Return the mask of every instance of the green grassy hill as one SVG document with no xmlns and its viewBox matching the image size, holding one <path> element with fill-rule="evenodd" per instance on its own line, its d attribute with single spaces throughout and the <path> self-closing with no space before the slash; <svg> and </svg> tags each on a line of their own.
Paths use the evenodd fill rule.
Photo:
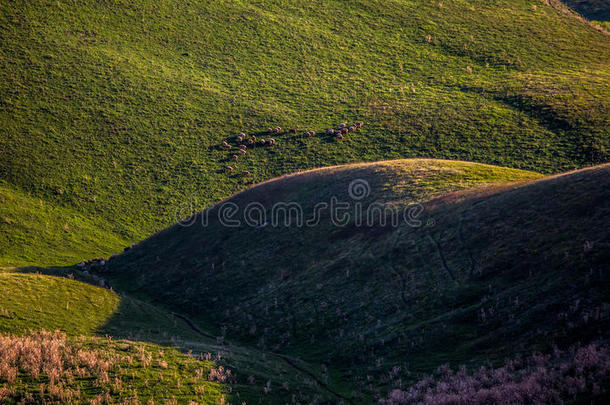
<svg viewBox="0 0 610 405">
<path fill-rule="evenodd" d="M 129 243 L 115 233 L 116 225 L 78 211 L 78 210 L 55 203 L 50 203 L 32 196 L 0 182 L 0 267 L 13 264 L 26 265 L 57 265 L 79 262 L 85 258 L 95 257 L 99 252 L 120 251 Z"/>
<path fill-rule="evenodd" d="M 355 397 L 369 398 L 383 392 L 393 367 L 400 366 L 399 380 L 407 381 L 444 363 L 476 367 L 489 361 L 493 364 L 516 354 L 608 337 L 608 264 L 610 166 L 606 165 L 543 179 L 532 173 L 471 163 L 427 160 L 404 160 L 315 170 L 267 182 L 236 195 L 221 204 L 193 217 L 190 222 L 162 231 L 111 262 L 109 275 L 119 288 L 218 328 L 230 338 L 278 352 L 298 354 L 310 362 L 321 362 L 340 374 L 353 387 Z M 273 221 L 272 209 L 277 202 L 299 202 L 307 219 L 317 203 L 333 200 L 366 206 L 379 201 L 399 210 L 422 202 L 424 209 L 416 223 L 357 225 L 355 213 L 343 226 L 334 225 L 326 213 L 315 226 L 274 226 L 263 222 L 228 226 L 217 218 L 227 204 L 234 203 L 241 211 L 251 203 L 263 204 L 268 222 Z M 357 201 L 348 192 L 354 180 L 367 181 L 368 187 Z"/>
<path fill-rule="evenodd" d="M 119 296 L 114 292 L 77 281 L 47 275 L 0 272 L 0 354 L 0 402 L 9 404 L 16 403 L 25 398 L 34 403 L 78 404 L 96 400 L 105 403 L 106 398 L 112 398 L 115 402 L 153 399 L 157 401 L 177 399 L 183 402 L 190 399 L 207 404 L 216 404 L 229 392 L 226 385 L 208 380 L 208 375 L 215 364 L 182 354 L 175 349 L 147 343 L 141 340 L 156 341 L 169 347 L 170 340 L 192 339 L 198 336 L 170 315 L 147 304 Z M 132 341 L 114 340 L 114 338 L 129 337 Z M 52 335 L 45 334 L 44 330 L 59 331 Z M 164 383 L 149 384 L 154 378 Z M 11 376 L 11 370 L 18 370 L 18 374 Z"/>
<path fill-rule="evenodd" d="M 70 403 L 80 403 L 109 394 L 113 402 L 154 399 L 156 404 L 175 399 L 182 403 L 219 404 L 221 396 L 229 403 L 257 403 L 266 397 L 265 403 L 284 403 L 294 397 L 300 401 L 308 403 L 314 400 L 335 400 L 349 394 L 341 381 L 332 375 L 324 384 L 318 363 L 309 364 L 291 356 L 281 356 L 258 348 L 242 346 L 227 342 L 218 345 L 215 337 L 189 325 L 184 319 L 145 302 L 79 281 L 57 275 L 80 278 L 84 281 L 95 282 L 93 278 L 73 269 L 57 269 L 46 270 L 56 276 L 28 273 L 0 272 L 0 391 L 0 403 L 6 391 L 2 389 L 8 387 L 12 393 L 5 399 L 10 404 L 30 395 L 37 401 L 41 401 L 40 390 L 45 391 L 44 398 L 49 403 L 66 404 L 79 388 L 83 396 Z M 98 381 L 99 372 L 92 368 L 86 378 L 71 380 L 67 375 L 77 372 L 77 366 L 66 360 L 65 376 L 49 388 L 49 374 L 43 371 L 39 377 L 24 371 L 13 381 L 7 376 L 4 359 L 12 358 L 9 348 L 28 338 L 36 343 L 34 347 L 49 345 L 53 341 L 68 348 L 67 355 L 73 350 L 86 350 L 103 359 L 115 359 L 118 366 L 108 370 L 111 383 Z M 210 380 L 210 370 L 221 366 L 232 371 L 232 381 Z M 68 337 L 40 338 L 39 333 L 44 330 L 58 331 Z M 29 356 L 15 357 L 15 364 Z M 153 380 L 160 379 L 158 383 L 150 384 Z"/>
<path fill-rule="evenodd" d="M 121 240 L 138 240 L 172 223 L 177 205 L 194 195 L 201 209 L 252 183 L 299 170 L 342 163 L 409 157 L 428 157 L 469 160 L 550 173 L 608 161 L 609 139 L 610 38 L 558 7 L 558 3 L 520 0 L 431 2 L 421 0 L 363 1 L 192 1 L 83 1 L 75 2 L 37 0 L 25 3 L 2 2 L 0 9 L 0 174 L 12 192 L 110 224 L 108 242 L 100 245 L 90 240 L 89 231 L 75 234 L 68 253 L 50 253 L 38 235 L 8 228 L 19 240 L 20 247 L 10 246 L 12 236 L 2 240 L 3 264 L 70 262 L 95 248 L 108 255 Z M 241 132 L 256 133 L 278 125 L 298 132 L 277 134 L 274 148 L 251 148 L 234 163 L 220 144 Z M 365 121 L 365 127 L 342 142 L 326 135 L 302 136 L 304 130 L 322 131 L 341 122 Z M 49 226 L 58 230 L 64 225 L 58 220 Z M 232 174 L 225 171 L 228 164 L 236 167 Z"/>
<path fill-rule="evenodd" d="M 604 31 L 607 10 L 601 1 L 566 1 L 592 24 L 556 0 L 354 0 L 183 1 L 119 0 L 34 0 L 26 2 L 0 2 L 0 402 L 99 403 L 109 400 L 252 404 L 316 403 L 366 404 L 417 381 L 443 363 L 474 368 L 525 353 L 608 339 L 609 206 L 610 156 L 610 38 Z M 274 202 L 298 202 L 306 215 L 323 214 L 316 226 L 274 226 L 273 216 L 230 228 L 214 219 L 230 203 L 242 209 L 254 201 L 268 214 Z M 316 208 L 318 203 L 350 202 L 350 209 L 383 202 L 390 211 L 412 216 L 407 224 L 361 226 L 353 216 L 340 227 Z M 83 272 L 73 264 L 95 257 L 105 257 L 143 239 L 105 266 Z M 360 121 L 364 126 L 340 139 L 326 130 Z M 239 151 L 238 133 L 247 132 L 245 153 Z M 233 370 L 232 378 L 224 378 L 220 366 Z M 259 143 L 273 136 L 273 146 Z"/>
</svg>

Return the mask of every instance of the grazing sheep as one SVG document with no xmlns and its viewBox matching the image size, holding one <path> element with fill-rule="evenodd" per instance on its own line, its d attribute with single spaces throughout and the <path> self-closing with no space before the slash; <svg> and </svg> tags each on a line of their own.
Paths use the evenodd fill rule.
<svg viewBox="0 0 610 405">
<path fill-rule="evenodd" d="M 275 140 L 274 138 L 270 138 L 267 142 L 267 143 L 269 146 L 273 146 L 275 144 Z"/>
<path fill-rule="evenodd" d="M 343 127 L 344 128 L 341 128 L 340 132 L 342 132 L 340 133 L 344 135 L 347 134 L 349 132 L 347 128 Z"/>
<path fill-rule="evenodd" d="M 250 172 L 248 171 L 244 171 L 243 174 L 245 176 L 249 176 L 250 174 Z"/>
<path fill-rule="evenodd" d="M 250 145 L 254 144 L 254 140 L 253 139 L 249 139 L 248 142 L 249 146 Z"/>
<path fill-rule="evenodd" d="M 274 130 L 274 132 L 277 134 L 281 133 L 282 130 L 281 127 L 277 126 L 279 127 L 275 127 Z"/>
<path fill-rule="evenodd" d="M 351 132 L 355 132 L 357 128 L 355 125 L 351 125 L 353 126 L 349 126 L 348 131 Z"/>
<path fill-rule="evenodd" d="M 355 125 L 359 128 L 362 128 L 364 124 L 362 121 L 357 121 Z"/>
<path fill-rule="evenodd" d="M 225 141 L 222 142 L 222 147 L 226 149 L 231 149 L 231 145 L 230 145 Z"/>
<path fill-rule="evenodd" d="M 267 131 L 269 133 L 273 133 L 274 131 L 274 129 L 272 128 L 268 128 Z"/>
<path fill-rule="evenodd" d="M 255 135 L 254 135 L 252 135 L 251 140 L 252 138 L 255 142 L 257 138 Z"/>
<path fill-rule="evenodd" d="M 244 138 L 247 136 L 244 132 L 242 132 L 237 136 Z"/>
<path fill-rule="evenodd" d="M 266 144 L 266 140 L 264 139 L 262 139 L 258 142 L 260 142 L 260 144 L 264 146 Z"/>
<path fill-rule="evenodd" d="M 337 126 L 340 128 L 343 128 L 347 126 L 347 123 L 341 123 Z"/>
<path fill-rule="evenodd" d="M 245 155 L 246 154 L 246 150 L 242 149 L 240 149 L 239 152 L 240 154 Z"/>
<path fill-rule="evenodd" d="M 326 133 L 329 135 L 333 135 L 335 133 L 334 129 L 330 128 L 328 129 L 327 129 Z"/>
<path fill-rule="evenodd" d="M 342 140 L 344 139 L 343 135 L 340 133 L 337 134 L 337 139 L 341 141 Z"/>
<path fill-rule="evenodd" d="M 247 149 L 246 145 L 241 144 L 238 146 L 240 148 L 238 149 L 245 150 Z"/>
<path fill-rule="evenodd" d="M 226 166 L 227 171 L 229 172 L 233 172 L 233 170 L 234 170 L 232 166 Z"/>
<path fill-rule="evenodd" d="M 232 158 L 234 160 L 238 160 L 238 155 L 233 155 Z"/>
<path fill-rule="evenodd" d="M 238 136 L 236 140 L 237 140 L 238 144 L 239 143 L 243 142 L 244 138 L 245 137 L 239 136 Z"/>
</svg>

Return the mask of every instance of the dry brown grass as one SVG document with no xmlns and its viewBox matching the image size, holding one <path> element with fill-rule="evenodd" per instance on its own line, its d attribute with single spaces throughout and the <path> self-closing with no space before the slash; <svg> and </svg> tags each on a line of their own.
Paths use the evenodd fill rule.
<svg viewBox="0 0 610 405">
<path fill-rule="evenodd" d="M 175 396 L 181 396 L 181 400 L 195 400 L 199 403 L 217 403 L 220 397 L 217 383 L 232 383 L 231 371 L 220 366 L 209 373 L 210 363 L 191 355 L 185 356 L 134 343 L 115 342 L 111 339 L 81 338 L 68 338 L 64 332 L 39 331 L 24 336 L 10 335 L 0 335 L 0 403 L 49 404 L 111 404 L 115 403 L 128 404 L 161 403 L 175 403 Z M 171 389 L 161 392 L 154 387 L 163 380 L 171 385 Z"/>
<path fill-rule="evenodd" d="M 58 331 L 54 332 L 42 331 L 24 336 L 16 336 L 12 335 L 0 336 L 0 379 L 9 385 L 0 388 L 0 399 L 14 395 L 14 390 L 10 385 L 15 384 L 20 374 L 24 374 L 31 378 L 40 382 L 38 395 L 42 398 L 68 403 L 80 400 L 82 396 L 80 389 L 70 388 L 76 379 L 90 378 L 95 379 L 95 386 L 106 387 L 110 384 L 109 374 L 119 362 L 120 357 L 105 350 L 89 350 L 85 348 L 79 348 L 69 344 L 64 333 Z"/>
</svg>

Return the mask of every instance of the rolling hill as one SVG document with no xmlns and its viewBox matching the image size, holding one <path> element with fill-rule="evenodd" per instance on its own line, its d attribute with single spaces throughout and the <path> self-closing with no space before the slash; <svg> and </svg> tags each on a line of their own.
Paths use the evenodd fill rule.
<svg viewBox="0 0 610 405">
<path fill-rule="evenodd" d="M 344 385 L 334 376 L 322 382 L 319 364 L 311 365 L 291 356 L 280 355 L 226 342 L 219 344 L 214 336 L 207 334 L 175 314 L 128 296 L 85 283 L 95 283 L 100 279 L 72 269 L 55 268 L 44 271 L 52 275 L 24 272 L 0 272 L 0 403 L 17 403 L 23 398 L 55 404 L 101 402 L 117 403 L 153 400 L 155 404 L 169 402 L 210 404 L 229 403 L 257 403 L 263 398 L 272 403 L 285 403 L 293 398 L 303 402 L 337 400 L 346 395 Z M 36 360 L 40 365 L 38 374 L 33 373 L 26 364 L 46 346 L 57 348 L 57 352 L 48 351 Z M 53 355 L 63 359 L 66 365 L 52 364 L 59 373 L 56 383 L 49 384 L 49 364 Z M 107 359 L 113 366 L 104 370 L 95 367 L 95 363 L 83 363 L 73 357 L 81 350 L 82 357 L 102 360 L 102 369 Z M 211 372 L 221 367 L 231 371 L 230 378 L 221 381 Z M 11 371 L 21 364 L 21 373 L 11 379 Z M 100 371 L 106 371 L 111 381 L 100 380 Z M 88 373 L 81 378 L 73 377 L 83 370 Z"/>
<path fill-rule="evenodd" d="M 523 353 L 608 338 L 608 274 L 610 165 L 606 165 L 542 179 L 534 173 L 470 163 L 433 160 L 401 160 L 320 169 L 281 178 L 258 185 L 151 237 L 109 263 L 107 275 L 119 289 L 186 315 L 233 340 L 281 353 L 297 354 L 310 363 L 320 362 L 340 374 L 354 389 L 353 398 L 371 398 L 384 393 L 392 369 L 402 370 L 393 377 L 406 382 L 443 364 L 477 366 Z M 327 213 L 310 222 L 320 203 L 333 201 L 337 204 L 349 203 L 346 222 Z M 359 206 L 366 212 L 377 204 L 384 204 L 386 223 L 356 214 Z M 287 203 L 303 212 L 304 224 L 298 225 L 298 213 L 287 212 Z M 390 221 L 395 212 L 401 213 L 396 227 Z"/>
<path fill-rule="evenodd" d="M 610 260 L 610 39 L 605 1 L 514 0 L 327 0 L 165 0 L 0 1 L 0 403 L 333 404 L 489 404 L 510 396 L 514 403 L 602 403 L 610 394 L 610 312 L 608 264 Z"/>
<path fill-rule="evenodd" d="M 37 0 L 25 3 L 0 3 L 0 175 L 11 192 L 109 224 L 109 244 L 94 247 L 101 253 L 112 254 L 118 241 L 137 241 L 172 223 L 177 204 L 196 196 L 198 208 L 204 208 L 249 185 L 291 172 L 335 164 L 412 157 L 427 157 L 467 160 L 550 173 L 608 161 L 610 106 L 609 73 L 610 38 L 561 8 L 558 2 L 522 0 L 428 2 L 422 0 L 360 1 L 177 1 L 78 1 Z M 8 265 L 70 263 L 71 254 L 50 254 L 35 229 L 19 240 L 21 250 L 39 250 L 38 257 L 13 250 L 10 238 L 2 240 L 2 262 Z M 235 163 L 220 145 L 242 131 L 259 135 L 275 125 L 283 128 L 273 148 L 252 148 Z M 358 120 L 365 122 L 363 129 L 342 142 L 323 134 L 327 127 Z M 68 231 L 73 252 L 90 252 L 93 246 L 87 232 Z M 304 137 L 305 130 L 315 130 L 319 135 Z M 66 223 L 56 222 L 50 228 L 61 229 Z M 233 174 L 226 171 L 226 165 L 235 165 Z M 22 231 L 5 227 L 9 233 Z"/>
</svg>

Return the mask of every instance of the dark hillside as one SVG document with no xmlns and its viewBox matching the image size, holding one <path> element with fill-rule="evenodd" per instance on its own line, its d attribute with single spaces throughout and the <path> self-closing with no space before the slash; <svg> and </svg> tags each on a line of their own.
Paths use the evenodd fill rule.
<svg viewBox="0 0 610 405">
<path fill-rule="evenodd" d="M 603 0 L 563 0 L 567 5 L 585 17 L 591 20 L 600 21 L 610 21 L 610 2 Z"/>
<path fill-rule="evenodd" d="M 222 212 L 222 205 L 196 217 L 192 226 L 174 226 L 150 238 L 112 263 L 111 272 L 120 287 L 218 328 L 230 339 L 237 339 L 275 351 L 298 353 L 310 360 L 322 361 L 350 376 L 353 384 L 368 375 L 377 378 L 372 386 L 382 386 L 386 373 L 398 364 L 405 373 L 431 371 L 444 362 L 476 364 L 539 348 L 549 350 L 552 344 L 566 345 L 607 336 L 609 316 L 608 283 L 610 198 L 610 165 L 602 166 L 526 183 L 501 183 L 442 195 L 431 187 L 439 181 L 458 190 L 469 184 L 524 179 L 528 176 L 460 163 L 425 161 L 402 161 L 373 165 L 339 167 L 290 176 L 257 186 L 228 200 L 242 208 L 255 201 L 268 210 L 277 202 L 299 202 L 309 213 L 315 203 L 337 197 L 338 201 L 349 202 L 348 187 L 354 179 L 367 179 L 371 194 L 360 202 L 367 206 L 375 201 L 389 203 L 395 208 L 426 201 L 419 226 L 358 226 L 352 221 L 338 227 L 324 216 L 316 227 L 252 226 L 225 227 L 218 222 L 216 212 Z M 207 214 L 210 222 L 204 228 L 199 221 Z"/>
</svg>

